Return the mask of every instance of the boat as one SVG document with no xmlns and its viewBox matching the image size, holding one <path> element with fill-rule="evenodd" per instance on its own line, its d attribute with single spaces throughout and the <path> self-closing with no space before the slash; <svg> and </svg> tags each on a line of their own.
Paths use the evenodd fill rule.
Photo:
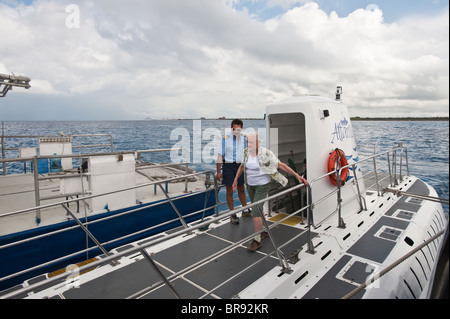
<svg viewBox="0 0 450 319">
<path fill-rule="evenodd" d="M 448 293 L 448 216 L 443 212 L 442 204 L 448 204 L 448 199 L 441 199 L 430 185 L 409 173 L 408 150 L 400 143 L 390 149 L 377 152 L 365 158 L 360 157 L 347 107 L 342 100 L 342 87 L 338 87 L 335 100 L 315 95 L 296 96 L 284 101 L 266 106 L 266 145 L 285 163 L 299 172 L 306 159 L 308 184 L 298 184 L 292 179 L 285 188 L 273 183 L 266 199 L 231 211 L 227 210 L 127 244 L 110 250 L 85 263 L 69 265 L 57 272 L 43 273 L 0 293 L 0 298 L 53 299 L 128 299 L 192 298 L 209 299 L 411 299 L 439 298 Z M 264 225 L 269 235 L 257 252 L 249 252 L 246 248 L 255 235 L 251 218 L 241 216 L 239 225 L 233 225 L 228 221 L 230 216 L 259 204 L 265 204 Z M 214 188 L 219 186 L 212 175 Z M 250 302 L 242 305 L 257 305 Z"/>
<path fill-rule="evenodd" d="M 68 135 L 61 133 L 51 136 L 9 136 L 2 133 L 3 174 L 0 178 L 0 259 L 2 263 L 0 269 L 0 290 L 6 289 L 43 272 L 56 270 L 71 263 L 83 262 L 101 254 L 108 254 L 111 249 L 213 214 L 218 207 L 213 207 L 216 195 L 210 188 L 208 174 L 198 173 L 189 168 L 188 160 L 180 163 L 157 163 L 147 160 L 149 154 L 162 154 L 187 150 L 179 149 L 161 149 L 118 152 L 114 150 L 113 136 L 109 134 L 92 134 Z M 11 157 L 6 157 L 5 153 L 10 153 Z"/>
</svg>

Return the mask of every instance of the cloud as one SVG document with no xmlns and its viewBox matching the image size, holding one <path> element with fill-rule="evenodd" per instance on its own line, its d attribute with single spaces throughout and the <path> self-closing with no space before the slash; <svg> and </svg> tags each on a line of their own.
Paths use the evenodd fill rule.
<svg viewBox="0 0 450 319">
<path fill-rule="evenodd" d="M 62 119 L 84 119 L 89 112 L 89 119 L 141 119 L 147 117 L 240 117 L 263 117 L 265 105 L 296 94 L 312 93 L 332 97 L 336 85 L 343 85 L 345 100 L 353 116 L 390 116 L 395 109 L 395 116 L 413 113 L 419 115 L 448 115 L 448 9 L 439 15 L 407 18 L 389 24 L 384 22 L 382 10 L 357 9 L 344 18 L 334 13 L 327 14 L 314 2 L 287 0 L 254 1 L 267 8 L 284 8 L 267 20 L 256 19 L 253 12 L 235 7 L 240 1 L 230 0 L 217 1 L 205 0 L 178 1 L 172 0 L 130 1 L 79 1 L 79 28 L 72 25 L 74 12 L 66 10 L 71 1 L 36 0 L 30 4 L 0 4 L 0 27 L 4 30 L 0 55 L 0 72 L 22 74 L 32 78 L 32 89 L 28 91 L 15 90 L 8 103 L 17 103 L 16 112 L 0 110 L 0 117 L 45 119 L 45 115 L 32 104 L 41 99 L 40 107 L 59 104 L 51 109 L 59 112 Z"/>
</svg>

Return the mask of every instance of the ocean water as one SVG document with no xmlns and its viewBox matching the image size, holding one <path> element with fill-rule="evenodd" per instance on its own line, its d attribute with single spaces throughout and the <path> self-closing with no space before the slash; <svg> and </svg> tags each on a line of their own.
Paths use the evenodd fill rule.
<svg viewBox="0 0 450 319">
<path fill-rule="evenodd" d="M 149 120 L 145 121 L 82 121 L 64 122 L 50 121 L 4 122 L 4 134 L 8 136 L 23 135 L 58 135 L 61 130 L 65 135 L 86 134 L 109 134 L 113 136 L 114 151 L 123 151 L 153 149 L 162 149 L 183 146 L 190 149 L 189 159 L 191 167 L 198 171 L 215 171 L 215 164 L 211 149 L 215 146 L 217 136 L 221 136 L 230 126 L 230 120 Z M 419 177 L 433 186 L 436 190 L 440 198 L 449 198 L 449 122 L 443 121 L 353 121 L 352 125 L 361 159 L 372 154 L 393 148 L 400 142 L 408 148 L 408 158 L 410 174 Z M 165 152 L 146 155 L 145 160 L 157 162 L 171 162 L 185 159 L 187 155 L 176 152 Z M 246 120 L 243 127 L 247 130 L 254 130 L 265 134 L 265 120 Z M 31 143 L 21 139 L 10 139 L 4 148 L 25 147 L 37 147 L 37 140 Z M 7 164 L 8 173 L 17 173 L 23 171 L 23 164 Z M 98 144 L 99 140 L 93 139 L 83 139 L 86 144 Z M 6 151 L 8 157 L 17 157 L 17 152 L 11 151 Z M 108 148 L 83 151 L 109 151 Z M 110 143 L 110 138 L 103 138 L 102 143 Z M 449 211 L 448 205 L 443 205 L 447 215 Z"/>
</svg>

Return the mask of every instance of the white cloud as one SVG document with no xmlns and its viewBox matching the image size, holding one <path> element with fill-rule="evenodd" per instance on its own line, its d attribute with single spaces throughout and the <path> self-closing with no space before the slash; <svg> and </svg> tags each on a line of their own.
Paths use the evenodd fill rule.
<svg viewBox="0 0 450 319">
<path fill-rule="evenodd" d="M 439 16 L 407 18 L 390 24 L 384 23 L 382 10 L 357 10 L 343 18 L 323 12 L 316 3 L 291 0 L 269 0 L 264 5 L 288 8 L 283 13 L 267 21 L 253 20 L 250 13 L 233 9 L 237 1 L 231 0 L 216 1 L 206 0 L 177 1 L 173 0 L 127 1 L 80 1 L 80 28 L 67 28 L 66 23 L 68 1 L 39 0 L 30 5 L 10 6 L 0 3 L 0 27 L 4 30 L 0 55 L 0 72 L 14 72 L 32 77 L 32 90 L 26 91 L 14 90 L 14 103 L 20 103 L 21 97 L 33 95 L 33 99 L 22 99 L 27 103 L 45 96 L 46 103 L 66 101 L 66 105 L 78 105 L 77 100 L 91 111 L 91 117 L 103 119 L 107 108 L 109 118 L 171 117 L 262 116 L 266 104 L 297 94 L 311 93 L 332 96 L 336 85 L 343 85 L 346 102 L 354 116 L 388 116 L 394 108 L 399 114 L 436 115 L 448 115 L 448 10 Z M 66 108 L 62 117 L 81 116 L 79 111 Z M 36 108 L 32 105 L 21 105 L 21 110 L 29 107 L 32 117 Z"/>
</svg>

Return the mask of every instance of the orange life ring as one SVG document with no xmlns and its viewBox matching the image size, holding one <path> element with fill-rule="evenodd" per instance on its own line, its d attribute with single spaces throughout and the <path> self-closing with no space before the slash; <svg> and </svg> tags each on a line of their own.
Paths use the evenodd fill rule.
<svg viewBox="0 0 450 319">
<path fill-rule="evenodd" d="M 335 171 L 341 167 L 347 166 L 348 164 L 347 159 L 345 154 L 342 150 L 338 149 L 335 149 L 330 155 L 328 161 L 328 173 Z M 342 187 L 345 183 L 347 179 L 349 171 L 348 167 L 343 168 L 345 169 L 340 170 L 341 185 Z M 330 174 L 329 177 L 333 185 L 337 186 L 337 173 L 333 174 Z M 336 169 L 336 163 L 338 163 L 338 167 Z"/>
</svg>

